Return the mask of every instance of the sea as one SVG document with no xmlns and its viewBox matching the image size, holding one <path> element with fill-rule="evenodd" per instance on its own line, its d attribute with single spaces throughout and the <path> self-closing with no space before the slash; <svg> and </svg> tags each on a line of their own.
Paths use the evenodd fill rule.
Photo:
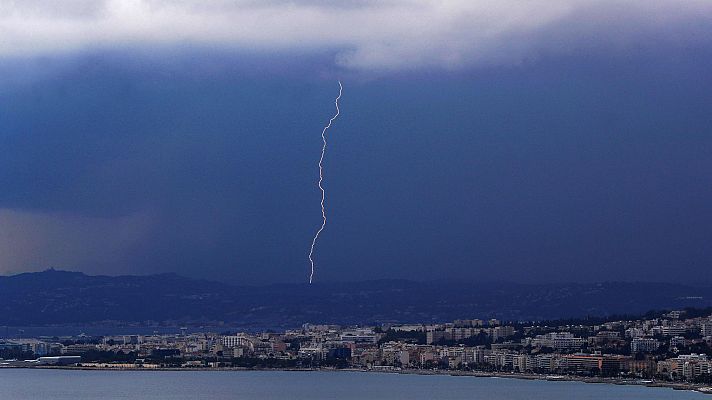
<svg viewBox="0 0 712 400">
<path fill-rule="evenodd" d="M 680 391 L 664 388 L 558 381 L 528 380 L 463 376 L 327 371 L 302 372 L 298 371 L 102 371 L 35 369 L 0 369 L 0 399 L 15 400 L 51 399 L 55 400 L 118 399 L 178 400 L 185 399 L 237 400 L 242 399 L 289 400 L 424 399 L 549 400 L 658 400 L 705 399 L 708 395 L 690 391 Z"/>
</svg>

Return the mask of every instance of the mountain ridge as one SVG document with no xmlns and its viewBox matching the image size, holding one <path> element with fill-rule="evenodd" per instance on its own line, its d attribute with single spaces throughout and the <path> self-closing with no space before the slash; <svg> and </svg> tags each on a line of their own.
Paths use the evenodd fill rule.
<svg viewBox="0 0 712 400">
<path fill-rule="evenodd" d="M 186 324 L 243 326 L 257 329 L 294 327 L 306 323 L 364 324 L 381 323 L 418 323 L 441 322 L 464 318 L 494 318 L 520 321 L 623 314 L 639 314 L 654 309 L 712 306 L 712 286 L 641 282 L 565 283 L 530 284 L 499 282 L 425 282 L 400 279 L 391 279 L 351 282 L 281 283 L 262 286 L 235 286 L 225 283 L 184 277 L 176 274 L 106 276 L 51 269 L 40 272 L 32 272 L 0 277 L 0 326 L 38 326 L 62 324 Z"/>
</svg>

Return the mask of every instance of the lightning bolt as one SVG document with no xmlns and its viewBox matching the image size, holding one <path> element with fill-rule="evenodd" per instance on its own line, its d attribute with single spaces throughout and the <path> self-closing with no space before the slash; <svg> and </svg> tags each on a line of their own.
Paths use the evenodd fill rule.
<svg viewBox="0 0 712 400">
<path fill-rule="evenodd" d="M 315 266 L 313 256 L 315 246 L 320 234 L 324 230 L 327 220 L 325 208 L 325 201 L 326 193 L 324 187 L 322 186 L 323 178 L 323 162 L 325 155 L 327 145 L 326 134 L 327 131 L 331 126 L 334 120 L 338 117 L 340 112 L 339 107 L 339 100 L 341 97 L 343 89 L 341 82 L 338 80 L 339 88 L 339 93 L 335 100 L 336 114 L 329 120 L 328 124 L 324 127 L 321 135 L 323 143 L 321 154 L 318 165 L 319 175 L 318 186 L 321 192 L 321 202 L 322 224 L 315 234 L 313 238 L 308 257 L 311 265 L 311 270 L 309 278 L 309 283 L 312 283 L 315 270 Z"/>
</svg>

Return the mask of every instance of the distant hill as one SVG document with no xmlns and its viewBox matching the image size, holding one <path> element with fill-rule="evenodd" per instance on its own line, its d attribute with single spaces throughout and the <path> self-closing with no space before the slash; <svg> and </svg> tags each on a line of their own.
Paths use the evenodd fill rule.
<svg viewBox="0 0 712 400">
<path fill-rule="evenodd" d="M 295 327 L 305 323 L 363 324 L 389 322 L 437 322 L 463 318 L 498 318 L 506 320 L 534 320 L 621 314 L 639 314 L 654 309 L 712 306 L 712 286 L 692 286 L 658 283 L 635 283 L 555 284 L 537 285 L 501 283 L 437 282 L 420 282 L 401 280 L 383 280 L 346 283 L 284 284 L 262 286 L 232 286 L 222 283 L 191 279 L 172 274 L 141 276 L 91 276 L 76 272 L 49 270 L 41 272 L 0 277 L 0 326 L 31 326 L 85 324 L 148 324 L 159 323 L 181 325 L 226 325 L 257 329 Z"/>
</svg>

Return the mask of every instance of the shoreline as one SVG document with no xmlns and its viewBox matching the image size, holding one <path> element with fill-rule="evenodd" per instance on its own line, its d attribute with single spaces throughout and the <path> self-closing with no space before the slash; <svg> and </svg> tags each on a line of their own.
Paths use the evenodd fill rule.
<svg viewBox="0 0 712 400">
<path fill-rule="evenodd" d="M 499 372 L 432 370 L 408 369 L 376 370 L 372 369 L 352 368 L 337 369 L 333 368 L 251 368 L 237 367 L 173 368 L 169 367 L 149 368 L 140 368 L 73 366 L 29 366 L 27 367 L 4 367 L 0 368 L 75 370 L 82 371 L 113 371 L 120 372 L 133 371 L 150 372 L 154 371 L 159 372 L 207 372 L 228 371 L 238 372 L 251 371 L 267 372 L 271 371 L 292 372 L 338 372 L 419 375 L 437 376 L 442 375 L 464 377 L 533 380 L 555 382 L 578 382 L 590 384 L 622 385 L 629 386 L 643 386 L 653 388 L 665 388 L 684 391 L 693 391 L 704 394 L 712 395 L 712 387 L 699 384 L 680 382 L 671 382 L 650 380 L 577 376 L 567 375 L 515 373 Z"/>
</svg>

